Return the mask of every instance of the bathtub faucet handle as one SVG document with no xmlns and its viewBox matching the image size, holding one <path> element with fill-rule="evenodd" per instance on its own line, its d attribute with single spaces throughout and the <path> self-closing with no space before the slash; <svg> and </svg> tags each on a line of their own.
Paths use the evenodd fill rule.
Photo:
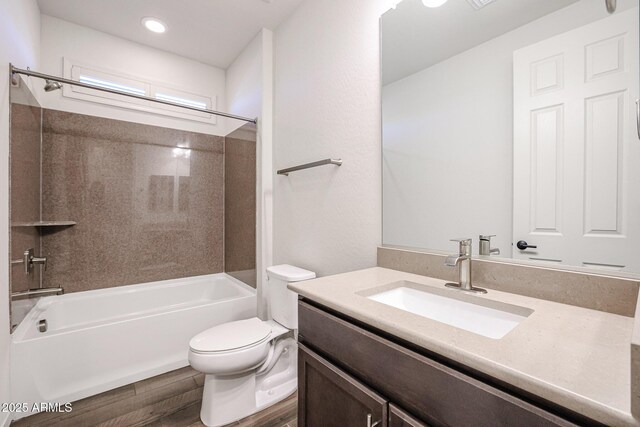
<svg viewBox="0 0 640 427">
<path fill-rule="evenodd" d="M 46 271 L 47 269 L 47 257 L 35 257 L 32 259 L 32 263 L 34 264 L 38 264 L 42 265 L 44 270 Z"/>
<path fill-rule="evenodd" d="M 36 257 L 34 254 L 34 248 L 30 248 L 24 251 L 23 256 L 24 271 L 26 275 L 30 275 L 33 270 L 35 264 L 41 264 L 46 272 L 47 266 L 47 257 Z"/>
</svg>

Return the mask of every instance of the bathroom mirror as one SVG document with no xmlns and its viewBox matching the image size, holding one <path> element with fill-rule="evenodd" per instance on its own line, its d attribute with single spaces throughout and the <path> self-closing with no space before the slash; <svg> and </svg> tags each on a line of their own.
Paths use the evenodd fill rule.
<svg viewBox="0 0 640 427">
<path fill-rule="evenodd" d="M 616 12 L 609 14 L 604 0 L 449 0 L 439 7 L 426 7 L 421 0 L 403 0 L 381 17 L 383 140 L 383 244 L 456 253 L 458 247 L 450 238 L 473 237 L 473 255 L 479 255 L 479 235 L 492 235 L 489 256 L 597 269 L 607 272 L 640 273 L 640 260 L 636 249 L 640 243 L 640 143 L 636 120 L 636 100 L 638 96 L 638 0 L 618 0 Z"/>
</svg>

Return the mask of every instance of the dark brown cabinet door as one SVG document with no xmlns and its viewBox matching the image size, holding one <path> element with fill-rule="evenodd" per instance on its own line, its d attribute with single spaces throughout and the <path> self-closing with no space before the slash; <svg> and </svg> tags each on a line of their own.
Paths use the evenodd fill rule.
<svg viewBox="0 0 640 427">
<path fill-rule="evenodd" d="M 546 410 L 523 400 L 519 397 L 504 391 L 382 337 L 303 301 L 299 305 L 299 339 L 301 343 L 319 349 L 332 360 L 339 361 L 340 366 L 394 403 L 398 404 L 432 426 L 479 427 L 548 427 L 586 425 L 600 425 L 577 414 L 569 413 L 572 418 L 580 417 L 580 422 L 574 423 Z"/>
<path fill-rule="evenodd" d="M 300 427 L 388 427 L 388 405 L 386 400 L 379 395 L 334 366 L 303 345 L 299 345 L 298 373 L 299 385 L 298 420 Z"/>
<path fill-rule="evenodd" d="M 389 404 L 389 427 L 428 427 L 428 425 L 412 416 L 393 404 Z"/>
</svg>

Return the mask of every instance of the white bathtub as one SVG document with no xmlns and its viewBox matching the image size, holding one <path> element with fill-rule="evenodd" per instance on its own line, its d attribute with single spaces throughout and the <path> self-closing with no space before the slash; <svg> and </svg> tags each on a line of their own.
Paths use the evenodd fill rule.
<svg viewBox="0 0 640 427">
<path fill-rule="evenodd" d="M 215 325 L 256 316 L 256 291 L 227 274 L 218 274 L 163 281 L 41 298 L 12 334 L 12 402 L 17 403 L 52 402 L 70 402 L 188 365 L 188 341 L 197 333 Z M 48 328 L 46 332 L 38 332 L 38 321 L 47 319 Z M 17 413 L 14 418 L 26 415 Z"/>
</svg>

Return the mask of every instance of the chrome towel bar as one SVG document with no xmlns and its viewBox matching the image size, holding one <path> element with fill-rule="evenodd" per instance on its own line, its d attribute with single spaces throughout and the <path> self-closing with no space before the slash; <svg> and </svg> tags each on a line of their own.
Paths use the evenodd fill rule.
<svg viewBox="0 0 640 427">
<path fill-rule="evenodd" d="M 284 169 L 278 170 L 277 174 L 288 176 L 290 172 L 292 172 L 315 167 L 332 164 L 332 165 L 341 166 L 343 162 L 342 159 L 324 159 L 319 161 L 318 161 L 300 165 Z"/>
</svg>

